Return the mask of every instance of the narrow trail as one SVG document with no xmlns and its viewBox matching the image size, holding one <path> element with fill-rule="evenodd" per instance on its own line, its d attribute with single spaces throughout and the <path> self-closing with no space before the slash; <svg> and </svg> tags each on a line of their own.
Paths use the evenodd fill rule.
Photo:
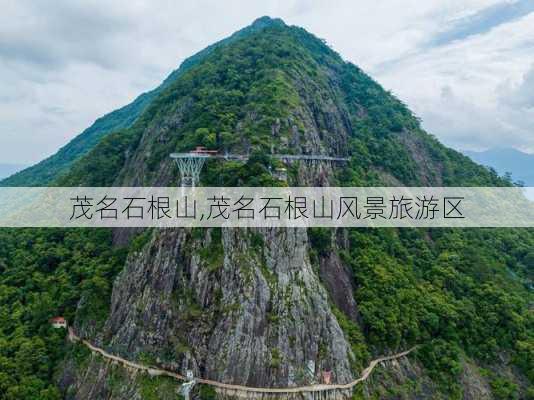
<svg viewBox="0 0 534 400">
<path fill-rule="evenodd" d="M 219 389 L 244 392 L 265 393 L 292 393 L 315 392 L 334 390 L 344 390 L 351 389 L 358 384 L 368 379 L 374 368 L 380 363 L 400 358 L 406 356 L 416 349 L 417 345 L 408 350 L 392 355 L 380 357 L 371 361 L 368 367 L 364 369 L 361 376 L 351 382 L 344 384 L 317 384 L 305 386 L 280 388 L 262 388 L 231 384 L 224 383 L 207 379 L 196 378 L 197 383 L 209 385 Z M 129 368 L 147 372 L 151 376 L 166 376 L 185 381 L 187 380 L 185 376 L 177 373 L 136 363 L 114 355 L 110 354 L 104 350 L 93 345 L 89 342 L 78 337 L 70 327 L 68 330 L 68 341 L 81 343 L 87 347 L 94 353 L 98 353 L 103 357 L 107 359 L 121 364 Z"/>
</svg>

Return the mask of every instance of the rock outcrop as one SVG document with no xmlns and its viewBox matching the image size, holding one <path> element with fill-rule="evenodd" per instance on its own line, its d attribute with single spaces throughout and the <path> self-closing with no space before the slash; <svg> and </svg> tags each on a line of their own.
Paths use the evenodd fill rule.
<svg viewBox="0 0 534 400">
<path fill-rule="evenodd" d="M 356 231 L 343 230 L 315 236 L 303 229 L 223 229 L 165 229 L 143 232 L 121 229 L 114 232 L 115 243 L 124 245 L 137 235 L 124 268 L 114 281 L 109 314 L 102 330 L 84 320 L 75 323 L 79 333 L 113 354 L 179 373 L 192 370 L 194 375 L 223 382 L 259 387 L 297 386 L 319 379 L 321 371 L 332 371 L 334 384 L 353 381 L 373 353 L 394 353 L 418 340 L 445 332 L 449 338 L 460 323 L 448 325 L 440 313 L 456 318 L 456 310 L 443 309 L 452 292 L 438 285 L 421 266 L 418 257 L 428 261 L 435 248 L 413 232 L 389 236 L 392 241 L 362 257 L 348 237 Z M 456 183 L 462 187 L 497 178 L 481 167 L 463 162 L 460 155 L 445 149 L 422 131 L 408 109 L 355 66 L 347 63 L 319 40 L 297 27 L 287 27 L 278 20 L 211 52 L 167 87 L 130 129 L 110 135 L 70 171 L 64 182 L 83 185 L 150 186 L 177 185 L 178 174 L 168 154 L 201 145 L 250 156 L 246 165 L 206 163 L 200 182 L 206 185 L 276 185 L 308 186 L 405 184 L 410 186 Z M 145 393 L 158 393 L 159 398 L 173 398 L 177 383 L 140 377 L 89 356 L 86 363 L 75 367 L 68 358 L 61 383 L 68 397 L 83 400 L 107 398 L 113 400 L 149 398 Z M 385 363 L 384 381 L 370 381 L 361 391 L 362 395 L 398 398 L 399 387 L 407 386 L 410 398 L 434 398 L 440 390 L 416 359 Z M 272 173 L 277 161 L 269 158 L 269 153 L 317 154 L 352 158 L 346 167 L 337 167 L 325 162 L 287 164 L 288 182 L 276 181 Z M 466 397 L 486 394 L 486 386 L 464 384 Z M 367 309 L 359 305 L 355 295 L 363 284 L 367 284 Z M 353 242 L 371 246 L 373 238 L 352 235 Z M 434 295 L 420 304 L 417 298 L 425 290 Z M 195 396 L 207 399 L 216 395 L 198 392 Z M 396 331 L 389 335 L 387 323 L 394 324 Z M 456 355 L 446 344 L 448 358 Z M 447 261 L 456 259 L 444 249 Z M 417 306 L 403 308 L 405 300 Z M 365 268 L 367 276 L 354 277 Z M 405 297 L 394 295 L 398 288 Z M 362 313 L 367 310 L 367 327 Z M 381 282 L 374 287 L 373 277 Z M 366 346 L 369 336 L 374 344 Z"/>
</svg>

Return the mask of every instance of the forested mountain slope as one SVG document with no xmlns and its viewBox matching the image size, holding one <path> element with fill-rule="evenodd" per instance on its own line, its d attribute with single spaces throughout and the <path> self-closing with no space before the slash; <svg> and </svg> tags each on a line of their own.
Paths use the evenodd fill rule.
<svg viewBox="0 0 534 400">
<path fill-rule="evenodd" d="M 53 155 L 38 163 L 0 181 L 0 186 L 46 186 L 59 177 L 67 172 L 73 163 L 78 160 L 93 148 L 103 137 L 112 132 L 130 127 L 143 112 L 153 99 L 187 70 L 202 60 L 216 48 L 220 47 L 262 28 L 267 24 L 278 23 L 282 22 L 269 19 L 265 20 L 260 18 L 251 25 L 212 45 L 185 60 L 178 69 L 172 72 L 160 86 L 137 97 L 133 102 L 98 119 L 89 127 Z"/>
<path fill-rule="evenodd" d="M 63 313 L 73 320 L 76 332 L 108 352 L 169 370 L 192 369 L 196 375 L 223 382 L 263 387 L 306 384 L 306 361 L 313 360 L 319 370 L 333 370 L 333 381 L 344 384 L 358 376 L 373 356 L 421 345 L 413 357 L 387 365 L 354 393 L 357 398 L 527 398 L 532 395 L 534 348 L 532 305 L 532 272 L 534 268 L 534 233 L 527 229 L 174 229 L 146 230 L 135 235 L 125 230 L 114 231 L 114 238 L 131 239 L 126 247 L 112 246 L 111 234 L 81 231 L 73 246 L 61 247 L 65 231 L 3 231 L 6 250 L 0 253 L 0 295 L 1 337 L 7 350 L 1 356 L 0 393 L 13 400 L 33 381 L 35 394 L 81 399 L 175 398 L 177 383 L 161 378 L 138 377 L 88 354 L 76 345 L 58 353 L 59 339 L 49 343 L 50 328 L 43 322 L 48 314 Z M 319 164 L 310 168 L 298 162 L 288 165 L 289 186 L 331 185 L 390 185 L 499 186 L 511 184 L 424 133 L 412 112 L 357 67 L 344 61 L 325 43 L 300 28 L 263 18 L 261 28 L 212 51 L 165 87 L 130 126 L 107 135 L 53 184 L 98 186 L 177 185 L 178 174 L 168 154 L 202 145 L 211 149 L 251 155 L 247 163 L 208 161 L 201 176 L 201 185 L 283 185 L 269 172 L 280 165 L 271 153 L 320 154 L 351 157 L 345 168 Z M 213 399 L 214 392 L 199 386 L 194 396 Z M 41 353 L 43 363 L 30 357 Z M 39 369 L 46 359 L 47 370 Z"/>
</svg>

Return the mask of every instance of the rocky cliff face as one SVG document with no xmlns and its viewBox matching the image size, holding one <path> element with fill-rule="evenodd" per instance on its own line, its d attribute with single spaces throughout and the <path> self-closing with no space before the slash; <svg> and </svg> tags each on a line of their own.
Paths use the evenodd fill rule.
<svg viewBox="0 0 534 400">
<path fill-rule="evenodd" d="M 223 382 L 262 387 L 290 386 L 311 383 L 305 367 L 310 360 L 315 364 L 315 380 L 321 371 L 332 370 L 334 383 L 347 383 L 359 375 L 373 353 L 390 352 L 414 342 L 413 324 L 392 347 L 379 337 L 371 347 L 365 341 L 370 332 L 369 305 L 363 315 L 355 295 L 368 280 L 353 276 L 360 265 L 348 262 L 356 244 L 347 230 L 317 234 L 298 229 L 167 229 L 143 232 L 144 244 L 133 247 L 123 271 L 114 282 L 109 315 L 101 330 L 86 321 L 75 323 L 77 332 L 112 353 L 181 373 L 190 368 L 198 376 Z M 460 185 L 476 184 L 477 178 L 496 179 L 474 164 L 462 164 L 462 157 L 451 151 L 443 150 L 435 140 L 424 135 L 407 109 L 354 66 L 343 62 L 336 54 L 317 39 L 297 28 L 288 28 L 279 21 L 215 51 L 205 61 L 187 71 L 158 97 L 132 128 L 108 137 L 74 168 L 63 184 L 176 185 L 179 175 L 167 154 L 177 150 L 188 150 L 200 144 L 237 153 L 261 154 L 245 165 L 208 163 L 200 179 L 206 185 L 272 184 L 267 157 L 270 152 L 353 156 L 349 165 L 343 169 L 325 163 L 288 165 L 290 185 L 447 184 L 461 171 Z M 69 399 L 110 399 L 175 398 L 177 382 L 138 376 L 92 356 L 77 366 L 72 356 L 66 361 L 61 383 Z M 387 363 L 381 379 L 371 380 L 361 392 L 362 396 L 434 398 L 440 390 L 417 360 Z M 467 399 L 485 391 L 486 387 L 470 389 L 471 378 L 463 380 Z M 409 251 L 391 243 L 387 256 L 402 258 Z M 121 230 L 115 233 L 118 243 L 127 243 L 137 232 Z M 385 267 L 378 265 L 377 281 L 387 275 Z M 405 286 L 421 278 L 414 274 L 402 281 Z M 208 399 L 214 394 L 198 392 L 195 396 Z M 386 297 L 397 289 L 390 286 Z"/>
<path fill-rule="evenodd" d="M 156 364 L 175 371 L 193 370 L 196 375 L 219 381 L 260 387 L 289 386 L 310 383 L 305 369 L 309 359 L 315 363 L 317 371 L 332 369 L 336 382 L 350 382 L 355 375 L 351 367 L 354 357 L 329 304 L 329 295 L 310 261 L 306 231 L 301 229 L 269 229 L 247 230 L 226 228 L 221 231 L 187 231 L 183 229 L 158 231 L 142 251 L 133 255 L 114 284 L 110 316 L 103 331 L 98 338 L 99 343 L 124 357 L 138 359 L 147 356 Z"/>
</svg>

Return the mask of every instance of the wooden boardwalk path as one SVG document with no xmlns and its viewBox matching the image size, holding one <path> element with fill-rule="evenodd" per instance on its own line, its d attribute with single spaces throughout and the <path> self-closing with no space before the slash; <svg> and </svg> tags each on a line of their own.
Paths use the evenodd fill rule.
<svg viewBox="0 0 534 400">
<path fill-rule="evenodd" d="M 317 384 L 305 386 L 276 388 L 268 388 L 244 386 L 245 385 L 230 384 L 202 378 L 196 378 L 196 382 L 199 383 L 212 386 L 217 389 L 225 391 L 271 394 L 283 394 L 313 392 L 317 392 L 335 390 L 347 390 L 366 380 L 377 365 L 383 362 L 392 360 L 404 357 L 414 351 L 416 347 L 410 349 L 393 355 L 379 357 L 371 361 L 368 367 L 364 369 L 361 376 L 351 382 L 344 384 Z M 77 342 L 81 343 L 90 349 L 93 353 L 97 353 L 107 359 L 121 364 L 129 368 L 146 372 L 152 376 L 168 376 L 179 380 L 186 381 L 186 377 L 180 374 L 170 371 L 148 366 L 127 360 L 121 357 L 113 355 L 100 348 L 93 345 L 89 342 L 78 337 L 70 327 L 68 333 L 68 337 L 71 342 Z"/>
</svg>

